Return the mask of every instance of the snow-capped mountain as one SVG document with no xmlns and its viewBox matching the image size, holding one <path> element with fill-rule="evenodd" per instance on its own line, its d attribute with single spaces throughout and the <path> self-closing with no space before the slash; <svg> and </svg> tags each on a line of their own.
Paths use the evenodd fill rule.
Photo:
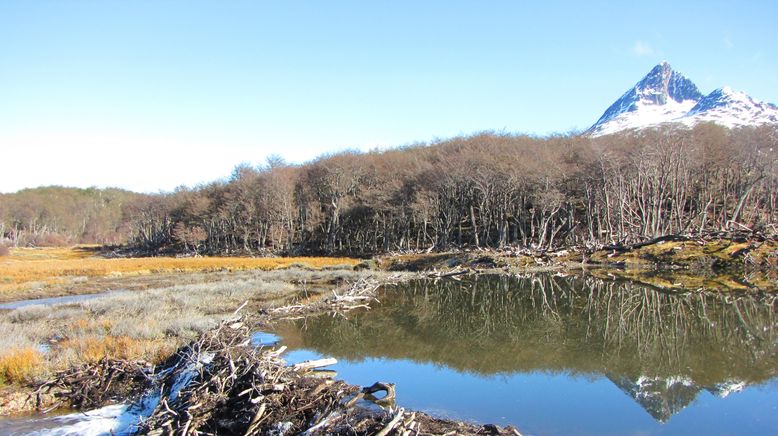
<svg viewBox="0 0 778 436">
<path fill-rule="evenodd" d="M 672 69 L 668 62 L 662 62 L 651 70 L 645 77 L 618 99 L 586 133 L 595 136 L 614 133 L 625 130 L 636 130 L 668 123 L 679 123 L 689 127 L 701 122 L 712 122 L 728 127 L 735 127 L 768 124 L 778 125 L 778 107 L 772 104 L 757 101 L 743 93 L 734 91 L 727 87 L 720 88 L 704 96 L 692 81 Z"/>
<path fill-rule="evenodd" d="M 688 125 L 687 119 L 695 122 L 706 121 L 711 121 L 729 127 L 766 124 L 778 124 L 778 109 L 775 105 L 754 100 L 743 92 L 734 91 L 727 86 L 713 91 L 698 102 L 696 106 L 692 108 L 684 122 Z"/>
</svg>

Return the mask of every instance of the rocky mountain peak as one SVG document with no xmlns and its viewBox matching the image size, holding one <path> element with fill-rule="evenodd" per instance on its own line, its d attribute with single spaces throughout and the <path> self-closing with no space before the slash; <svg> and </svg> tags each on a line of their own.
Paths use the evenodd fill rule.
<svg viewBox="0 0 778 436">
<path fill-rule="evenodd" d="M 664 61 L 652 69 L 641 81 L 637 83 L 633 89 L 637 95 L 641 96 L 641 101 L 657 104 L 665 104 L 671 99 L 679 103 L 688 100 L 698 101 L 703 96 L 694 83 L 682 74 L 673 70 L 668 62 Z"/>
</svg>

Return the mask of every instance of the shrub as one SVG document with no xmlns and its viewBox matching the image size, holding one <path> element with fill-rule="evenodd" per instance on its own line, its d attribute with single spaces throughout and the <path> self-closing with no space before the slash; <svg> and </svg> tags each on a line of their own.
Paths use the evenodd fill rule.
<svg viewBox="0 0 778 436">
<path fill-rule="evenodd" d="M 70 245 L 70 241 L 68 237 L 64 235 L 50 233 L 48 234 L 40 235 L 36 235 L 31 242 L 33 246 L 42 247 L 61 247 L 65 246 Z"/>
<path fill-rule="evenodd" d="M 82 337 L 69 339 L 59 344 L 61 348 L 69 348 L 75 350 L 81 359 L 86 362 L 96 362 L 106 357 L 120 359 L 135 359 L 142 358 L 146 352 L 150 342 L 135 340 L 131 338 L 122 336 L 118 337 L 109 336 L 103 337 L 95 335 L 88 335 Z"/>
<path fill-rule="evenodd" d="M 0 257 L 10 255 L 10 248 L 7 246 L 3 244 L 0 244 Z"/>
<path fill-rule="evenodd" d="M 20 323 L 38 320 L 46 317 L 51 313 L 51 309 L 49 306 L 41 305 L 32 305 L 21 307 L 12 311 L 8 317 L 12 322 Z"/>
<path fill-rule="evenodd" d="M 30 380 L 42 364 L 43 360 L 40 352 L 32 347 L 12 349 L 0 357 L 0 382 L 5 383 L 19 383 Z"/>
</svg>

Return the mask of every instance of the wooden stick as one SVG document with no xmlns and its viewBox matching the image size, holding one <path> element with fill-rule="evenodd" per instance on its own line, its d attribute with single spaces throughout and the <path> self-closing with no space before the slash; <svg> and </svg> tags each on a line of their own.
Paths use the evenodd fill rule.
<svg viewBox="0 0 778 436">
<path fill-rule="evenodd" d="M 337 364 L 337 360 L 333 358 L 323 358 L 325 359 L 312 360 L 306 361 L 293 365 L 293 370 L 298 371 L 308 371 L 314 369 L 333 365 Z"/>
<path fill-rule="evenodd" d="M 395 426 L 399 423 L 403 416 L 404 410 L 405 409 L 401 408 L 397 412 L 394 418 L 380 431 L 375 436 L 384 436 L 388 435 Z"/>
<path fill-rule="evenodd" d="M 249 301 L 247 300 L 233 312 L 233 315 L 237 315 L 240 311 L 241 310 L 247 305 Z"/>
</svg>

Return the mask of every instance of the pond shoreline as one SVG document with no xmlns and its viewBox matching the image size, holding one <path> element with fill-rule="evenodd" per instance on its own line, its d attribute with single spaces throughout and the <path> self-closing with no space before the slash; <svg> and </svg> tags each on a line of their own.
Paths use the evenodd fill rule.
<svg viewBox="0 0 778 436">
<path fill-rule="evenodd" d="M 521 274 L 544 272 L 577 273 L 583 271 L 601 278 L 614 278 L 634 281 L 657 289 L 669 291 L 689 291 L 704 290 L 727 291 L 778 292 L 778 240 L 771 238 L 762 240 L 698 239 L 674 237 L 657 239 L 630 247 L 614 247 L 589 250 L 579 247 L 571 247 L 550 251 L 536 251 L 525 249 L 492 249 L 458 250 L 440 253 L 402 253 L 379 256 L 375 259 L 377 267 L 389 271 L 414 271 L 447 275 L 453 270 Z"/>
<path fill-rule="evenodd" d="M 697 238 L 673 236 L 660 238 L 631 246 L 609 246 L 592 249 L 578 246 L 565 247 L 552 250 L 536 250 L 514 247 L 498 248 L 460 248 L 448 251 L 397 252 L 376 255 L 368 259 L 340 257 L 320 258 L 288 258 L 271 255 L 267 257 L 246 257 L 236 256 L 220 258 L 140 257 L 136 258 L 119 256 L 113 251 L 92 250 L 89 254 L 89 267 L 79 267 L 79 260 L 70 258 L 62 259 L 62 267 L 55 258 L 48 276 L 33 277 L 32 288 L 0 292 L 0 303 L 12 303 L 16 301 L 97 293 L 110 289 L 146 289 L 148 277 L 160 277 L 171 285 L 187 274 L 227 273 L 239 271 L 276 270 L 290 268 L 375 270 L 393 272 L 438 272 L 466 268 L 471 270 L 518 273 L 591 271 L 595 275 L 620 277 L 660 288 L 741 290 L 778 291 L 778 238 L 749 239 L 737 238 Z M 37 261 L 9 263 L 0 258 L 0 266 L 11 272 Z M 681 277 L 680 281 L 670 282 L 668 276 Z M 259 266 L 265 262 L 275 265 L 270 268 Z M 131 261 L 133 265 L 116 264 L 116 262 Z M 221 260 L 229 263 L 218 267 Z"/>
</svg>

